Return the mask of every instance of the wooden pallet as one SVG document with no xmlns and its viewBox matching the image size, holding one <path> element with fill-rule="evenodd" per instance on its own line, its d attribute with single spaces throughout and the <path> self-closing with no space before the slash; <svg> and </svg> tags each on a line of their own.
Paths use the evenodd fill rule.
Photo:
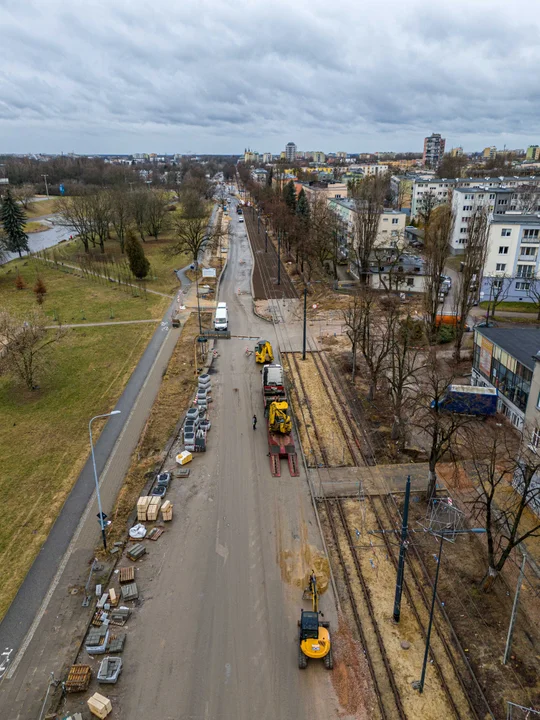
<svg viewBox="0 0 540 720">
<path fill-rule="evenodd" d="M 122 583 L 120 584 L 133 582 L 135 579 L 135 567 L 121 567 L 120 570 L 119 582 Z"/>
<path fill-rule="evenodd" d="M 70 693 L 77 692 L 82 692 L 88 689 L 91 678 L 91 668 L 87 665 L 74 665 L 70 668 L 65 685 L 66 692 Z"/>
<path fill-rule="evenodd" d="M 156 540 L 162 535 L 164 531 L 163 529 L 158 527 L 154 527 L 149 533 L 146 537 L 150 540 Z"/>
</svg>

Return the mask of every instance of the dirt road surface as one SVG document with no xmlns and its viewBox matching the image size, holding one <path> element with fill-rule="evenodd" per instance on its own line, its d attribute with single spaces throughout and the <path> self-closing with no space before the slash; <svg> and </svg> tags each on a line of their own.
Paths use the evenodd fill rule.
<svg viewBox="0 0 540 720">
<path fill-rule="evenodd" d="M 252 356 L 246 358 L 245 347 L 254 344 L 251 340 L 236 338 L 217 342 L 219 354 L 212 377 L 211 428 L 206 455 L 194 457 L 190 479 L 174 481 L 169 494 L 176 515 L 160 540 L 149 548 L 149 556 L 138 565 L 138 583 L 142 591 L 142 603 L 129 624 L 129 640 L 124 654 L 125 670 L 119 684 L 117 700 L 121 718 L 144 717 L 166 720 L 242 720 L 338 718 L 338 707 L 329 674 L 320 663 L 312 663 L 306 671 L 298 671 L 296 637 L 303 585 L 316 557 L 320 556 L 320 540 L 304 473 L 292 479 L 283 460 L 281 479 L 270 477 L 260 384 L 261 376 Z M 228 302 L 231 334 L 249 337 L 265 336 L 275 343 L 272 326 L 252 315 L 250 289 L 251 255 L 243 226 L 235 220 L 229 260 L 219 299 Z M 320 601 L 327 618 L 337 627 L 333 599 L 329 590 Z M 256 432 L 250 427 L 253 413 L 260 418 Z"/>
</svg>

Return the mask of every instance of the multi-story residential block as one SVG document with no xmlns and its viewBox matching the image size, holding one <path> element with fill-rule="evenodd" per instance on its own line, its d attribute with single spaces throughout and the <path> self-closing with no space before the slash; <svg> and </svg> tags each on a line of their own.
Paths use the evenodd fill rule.
<svg viewBox="0 0 540 720">
<path fill-rule="evenodd" d="M 286 144 L 285 153 L 285 159 L 289 162 L 296 162 L 297 147 L 294 142 L 290 142 Z"/>
<path fill-rule="evenodd" d="M 536 410 L 539 406 L 540 396 L 531 397 L 531 386 L 540 387 L 540 366 L 534 361 L 540 350 L 540 329 L 520 328 L 479 328 L 475 330 L 473 349 L 473 363 L 471 385 L 496 388 L 498 392 L 498 408 L 519 430 L 523 430 L 525 426 L 529 427 L 538 420 Z"/>
<path fill-rule="evenodd" d="M 324 181 L 314 181 L 307 183 L 297 183 L 297 194 L 303 188 L 308 199 L 308 200 L 312 201 L 316 198 L 323 198 L 327 200 L 332 199 L 336 199 L 347 198 L 348 187 L 346 183 L 336 182 L 329 180 Z"/>
<path fill-rule="evenodd" d="M 463 148 L 461 147 L 456 147 L 451 149 L 450 154 L 453 157 L 458 157 L 463 156 Z"/>
<path fill-rule="evenodd" d="M 510 210 L 513 191 L 508 188 L 493 188 L 479 187 L 465 188 L 459 187 L 454 189 L 452 197 L 452 209 L 454 217 L 454 222 L 449 251 L 453 254 L 459 254 L 464 252 L 468 242 L 469 222 L 475 210 L 480 207 L 485 207 L 489 213 L 495 213 L 500 214 Z"/>
<path fill-rule="evenodd" d="M 359 173 L 363 176 L 373 176 L 384 175 L 388 170 L 389 166 L 387 164 L 368 163 L 364 164 L 354 164 L 349 166 L 349 171 L 353 173 Z"/>
<path fill-rule="evenodd" d="M 540 241 L 540 214 L 523 214 L 510 211 L 504 214 L 493 214 L 490 220 L 488 239 L 488 248 L 481 286 L 482 299 L 487 300 L 494 296 L 510 301 L 523 302 L 534 300 L 540 291 L 540 259 L 539 255 Z"/>
<path fill-rule="evenodd" d="M 263 163 L 267 164 L 272 162 L 273 158 L 272 153 L 264 153 L 262 159 Z"/>
<path fill-rule="evenodd" d="M 313 162 L 318 163 L 325 163 L 326 161 L 326 154 L 320 151 L 314 151 L 312 154 L 312 158 Z"/>
<path fill-rule="evenodd" d="M 434 133 L 430 136 L 425 138 L 424 142 L 423 159 L 424 165 L 431 168 L 437 168 L 441 161 L 444 154 L 446 140 L 439 134 Z"/>
<path fill-rule="evenodd" d="M 416 218 L 420 211 L 425 198 L 428 194 L 432 196 L 437 204 L 448 202 L 454 189 L 458 187 L 477 187 L 481 186 L 489 188 L 505 187 L 515 190 L 524 185 L 540 188 L 540 175 L 521 176 L 502 176 L 495 178 L 462 178 L 452 179 L 426 178 L 418 175 L 413 177 L 413 181 L 411 205 L 411 217 Z"/>
<path fill-rule="evenodd" d="M 258 162 L 259 158 L 259 154 L 257 152 L 251 151 L 249 148 L 245 150 L 244 155 L 244 160 L 245 164 L 253 164 Z"/>
<path fill-rule="evenodd" d="M 534 161 L 539 160 L 540 160 L 540 146 L 536 145 L 532 145 L 527 148 L 526 155 L 526 160 Z"/>
<path fill-rule="evenodd" d="M 483 158 L 488 159 L 493 159 L 496 157 L 497 153 L 497 149 L 495 146 L 485 147 L 482 153 Z"/>
</svg>

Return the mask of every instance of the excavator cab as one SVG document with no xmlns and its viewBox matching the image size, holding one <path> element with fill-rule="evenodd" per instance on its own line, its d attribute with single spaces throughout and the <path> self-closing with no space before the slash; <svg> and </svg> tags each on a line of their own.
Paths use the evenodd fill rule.
<svg viewBox="0 0 540 720">
<path fill-rule="evenodd" d="M 326 669 L 333 669 L 333 656 L 331 646 L 331 641 L 328 622 L 324 622 L 320 619 L 323 615 L 318 608 L 318 593 L 315 572 L 311 573 L 308 587 L 304 590 L 303 599 L 312 599 L 312 611 L 301 610 L 301 617 L 298 622 L 299 632 L 298 665 L 300 669 L 306 669 L 308 658 L 317 659 L 324 659 Z"/>
<path fill-rule="evenodd" d="M 263 340 L 259 340 L 255 347 L 255 358 L 256 362 L 261 364 L 272 363 L 274 359 L 272 347 L 269 341 Z"/>
</svg>

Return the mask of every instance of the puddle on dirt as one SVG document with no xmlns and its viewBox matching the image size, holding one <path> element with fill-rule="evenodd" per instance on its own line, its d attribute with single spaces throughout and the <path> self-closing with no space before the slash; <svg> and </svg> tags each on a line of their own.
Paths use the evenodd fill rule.
<svg viewBox="0 0 540 720">
<path fill-rule="evenodd" d="M 323 555 L 319 549 L 312 545 L 308 544 L 304 544 L 297 550 L 282 550 L 280 553 L 280 565 L 282 577 L 284 581 L 297 587 L 302 589 L 308 586 L 310 573 L 314 571 L 316 576 L 319 593 L 324 593 L 328 587 L 329 581 L 329 566 L 328 559 Z"/>
</svg>

